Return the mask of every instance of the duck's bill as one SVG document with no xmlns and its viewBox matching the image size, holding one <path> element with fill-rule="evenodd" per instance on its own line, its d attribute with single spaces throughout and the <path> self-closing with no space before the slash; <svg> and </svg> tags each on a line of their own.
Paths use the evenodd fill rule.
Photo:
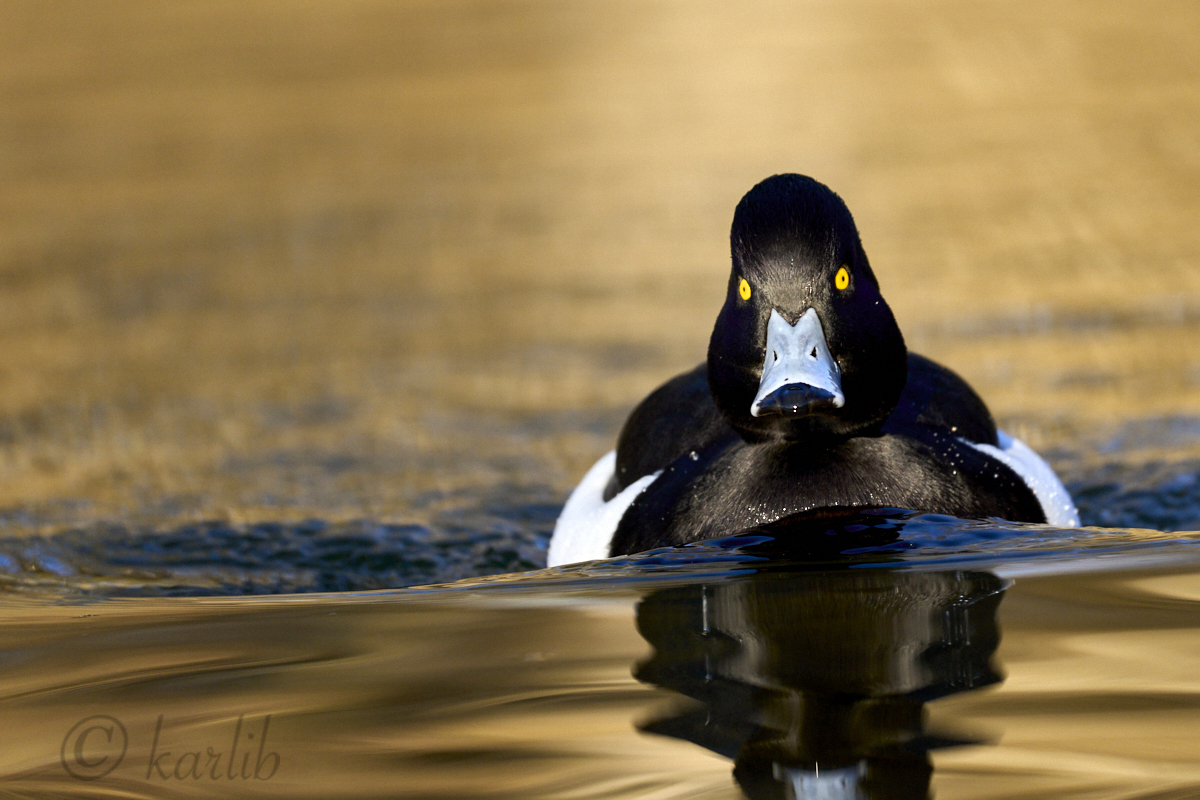
<svg viewBox="0 0 1200 800">
<path fill-rule="evenodd" d="M 759 417 L 775 415 L 788 416 L 798 416 L 814 412 L 822 408 L 840 408 L 844 402 L 836 395 L 824 389 L 803 384 L 789 384 L 771 393 L 755 403 L 751 414 Z"/>
<path fill-rule="evenodd" d="M 801 416 L 824 409 L 842 408 L 845 402 L 840 381 L 840 369 L 830 353 L 821 322 L 815 310 L 810 308 L 800 318 L 793 327 L 774 308 L 768 321 L 766 353 L 758 392 L 751 406 L 751 416 L 760 417 L 772 415 Z"/>
</svg>

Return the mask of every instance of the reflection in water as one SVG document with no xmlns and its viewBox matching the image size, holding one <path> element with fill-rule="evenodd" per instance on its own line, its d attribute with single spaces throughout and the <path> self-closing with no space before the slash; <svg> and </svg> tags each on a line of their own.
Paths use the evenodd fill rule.
<svg viewBox="0 0 1200 800">
<path fill-rule="evenodd" d="M 635 678 L 699 700 L 641 725 L 645 731 L 691 741 L 735 761 L 734 778 L 750 798 L 926 798 L 932 770 L 927 751 L 964 741 L 932 735 L 925 730 L 923 704 L 937 698 L 1001 681 L 990 661 L 1000 639 L 995 615 L 1005 587 L 1000 578 L 981 572 L 910 572 L 870 569 L 825 572 L 760 575 L 734 582 L 680 586 L 657 591 L 644 599 L 636 612 L 639 631 L 655 649 L 654 655 L 636 668 Z"/>
<path fill-rule="evenodd" d="M 703 579 L 660 573 L 636 584 L 603 576 L 563 586 L 552 572 L 458 589 L 254 598 L 137 598 L 77 604 L 8 599 L 0 625 L 0 776 L 6 797 L 244 797 L 328 800 L 728 800 L 737 793 L 727 759 L 736 759 L 736 778 L 749 797 L 923 797 L 931 788 L 939 800 L 1087 797 L 1097 800 L 1200 797 L 1200 568 L 1139 569 L 1110 553 L 1082 558 L 1056 575 L 1018 578 L 1011 588 L 988 572 L 876 567 L 799 571 L 753 562 L 772 571 L 745 574 L 750 562 Z M 230 751 L 239 718 L 256 743 L 270 716 L 266 753 L 279 753 L 280 765 L 271 780 L 176 780 L 172 771 L 186 752 Z M 95 714 L 119 720 L 129 734 L 124 758 L 109 774 L 91 781 L 76 778 L 64 767 L 61 746 L 76 725 Z M 987 731 L 985 746 L 943 747 L 968 738 L 944 732 Z M 667 714 L 657 685 L 691 698 Z M 997 682 L 992 657 L 1002 658 L 1006 681 L 991 692 L 962 691 Z M 111 753 L 102 737 L 82 756 L 92 763 Z M 152 769 L 152 760 L 168 750 L 169 781 Z M 1161 549 L 1177 562 L 1190 557 L 1179 544 Z M 997 651 L 997 605 L 1005 639 Z M 1127 568 L 1089 573 L 1101 563 Z"/>
</svg>

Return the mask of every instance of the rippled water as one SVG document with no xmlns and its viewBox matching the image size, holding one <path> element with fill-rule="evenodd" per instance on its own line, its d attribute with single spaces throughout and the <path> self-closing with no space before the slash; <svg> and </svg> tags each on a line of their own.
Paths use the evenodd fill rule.
<svg viewBox="0 0 1200 800">
<path fill-rule="evenodd" d="M 6 789 L 16 796 L 135 796 L 226 795 L 311 797 L 737 797 L 843 797 L 957 797 L 1185 797 L 1200 791 L 1195 742 L 1200 538 L 1135 533 L 959 529 L 946 519 L 917 519 L 899 527 L 913 547 L 799 561 L 764 535 L 601 564 L 424 590 L 231 599 L 118 600 L 83 605 L 9 601 L 5 610 L 4 770 Z"/>
<path fill-rule="evenodd" d="M 1200 104 L 1200 21 L 1195 3 L 1124 4 L 587 2 L 56 3 L 14 0 L 0 8 L 0 629 L 0 792 L 17 797 L 791 798 L 1179 798 L 1200 796 L 1200 612 Z M 884 511 L 826 528 L 736 530 L 723 540 L 545 571 L 545 546 L 567 491 L 614 440 L 629 408 L 657 384 L 700 361 L 726 284 L 731 209 L 753 183 L 780 170 L 811 173 L 844 196 L 910 347 L 959 371 L 985 397 L 1000 424 L 1047 456 L 1077 500 L 1085 528 L 1070 530 Z"/>
</svg>

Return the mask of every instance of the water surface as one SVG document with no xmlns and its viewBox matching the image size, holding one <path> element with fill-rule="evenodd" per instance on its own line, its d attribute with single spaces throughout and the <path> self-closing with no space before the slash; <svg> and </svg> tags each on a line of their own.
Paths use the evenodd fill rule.
<svg viewBox="0 0 1200 800">
<path fill-rule="evenodd" d="M 546 797 L 925 797 L 1188 797 L 1196 794 L 1196 541 L 1200 523 L 1200 137 L 1200 12 L 1194 3 L 785 2 L 556 2 L 58 3 L 12 0 L 0 12 L 0 685 L 3 790 L 15 796 Z M 959 371 L 986 399 L 1001 425 L 1043 453 L 1066 480 L 1087 527 L 1078 531 L 909 515 L 877 517 L 800 544 L 777 531 L 543 573 L 546 542 L 567 491 L 612 444 L 630 407 L 663 380 L 700 362 L 726 283 L 731 209 L 754 182 L 782 170 L 813 174 L 845 198 L 910 347 Z"/>
<path fill-rule="evenodd" d="M 1200 770 L 1193 746 L 1197 729 L 1196 641 L 1200 538 L 1111 533 L 1096 552 L 1061 553 L 1067 534 L 1032 541 L 1001 531 L 916 557 L 939 520 L 917 522 L 908 561 L 869 553 L 797 564 L 761 536 L 609 564 L 422 590 L 230 599 L 138 599 L 82 605 L 10 600 L 5 607 L 4 776 L 14 796 L 511 797 L 827 797 L 965 797 L 1183 797 L 1200 790 Z M 1014 560 L 995 541 L 1024 547 L 1027 557 Z M 1029 554 L 1058 552 L 1052 568 Z"/>
</svg>

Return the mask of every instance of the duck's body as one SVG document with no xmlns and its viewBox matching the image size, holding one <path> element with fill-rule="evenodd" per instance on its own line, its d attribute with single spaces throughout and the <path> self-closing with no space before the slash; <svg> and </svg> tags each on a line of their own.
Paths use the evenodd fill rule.
<svg viewBox="0 0 1200 800">
<path fill-rule="evenodd" d="M 856 437 L 824 450 L 807 451 L 792 445 L 749 445 L 722 421 L 708 393 L 704 365 L 675 378 L 647 397 L 632 413 L 620 439 L 618 449 L 602 457 L 573 492 L 558 521 L 550 547 L 549 566 L 598 559 L 727 534 L 791 516 L 865 507 L 907 508 L 968 518 L 997 517 L 1070 527 L 1080 524 L 1075 506 L 1051 468 L 1025 444 L 997 429 L 970 387 L 950 371 L 916 354 L 909 354 L 910 378 L 897 409 L 877 437 Z"/>
<path fill-rule="evenodd" d="M 1030 448 L 998 431 L 982 399 L 955 373 L 905 349 L 902 337 L 871 273 L 848 211 L 827 187 L 802 176 L 776 176 L 755 187 L 739 205 L 733 228 L 734 268 L 726 304 L 717 321 L 706 363 L 662 385 L 634 410 L 622 431 L 616 451 L 600 460 L 570 497 L 557 524 L 548 555 L 551 566 L 681 544 L 728 534 L 799 515 L 818 516 L 861 508 L 895 507 L 963 517 L 1078 525 L 1076 510 L 1055 474 Z"/>
</svg>

